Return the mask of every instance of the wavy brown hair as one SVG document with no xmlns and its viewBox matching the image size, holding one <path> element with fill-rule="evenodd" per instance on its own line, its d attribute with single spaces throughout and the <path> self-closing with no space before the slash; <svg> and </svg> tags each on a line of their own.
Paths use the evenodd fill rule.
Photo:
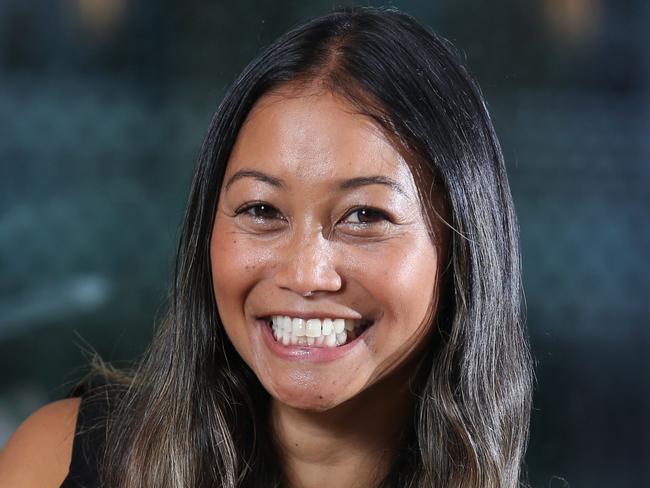
<svg viewBox="0 0 650 488">
<path fill-rule="evenodd" d="M 480 91 L 449 43 L 409 16 L 391 9 L 352 8 L 336 11 L 296 27 L 276 40 L 246 67 L 227 92 L 213 118 L 202 148 L 183 223 L 177 258 L 171 306 L 154 339 L 129 381 L 114 390 L 115 407 L 111 415 L 102 467 L 103 483 L 110 487 L 277 487 L 287 485 L 268 424 L 269 396 L 227 339 L 216 306 L 213 290 L 209 248 L 216 207 L 228 159 L 239 130 L 252 107 L 261 96 L 288 83 L 316 82 L 352 103 L 362 113 L 372 118 L 402 151 L 413 171 L 430 228 L 442 221 L 452 229 L 436 331 L 412 387 L 416 415 L 404 429 L 402 445 L 381 487 L 514 488 L 522 481 L 522 462 L 528 438 L 533 372 L 523 317 L 518 228 L 501 150 Z M 444 210 L 434 205 L 433 194 L 444 196 Z"/>
</svg>

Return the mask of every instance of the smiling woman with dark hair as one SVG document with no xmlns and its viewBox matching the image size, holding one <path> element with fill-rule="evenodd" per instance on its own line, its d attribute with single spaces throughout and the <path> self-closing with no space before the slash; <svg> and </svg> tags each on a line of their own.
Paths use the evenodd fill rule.
<svg viewBox="0 0 650 488">
<path fill-rule="evenodd" d="M 356 8 L 334 12 L 294 28 L 265 49 L 234 82 L 212 120 L 193 183 L 178 251 L 172 307 L 135 373 L 42 408 L 23 424 L 7 447 L 0 475 L 17 485 L 38 486 L 177 487 L 372 487 L 519 487 L 531 405 L 532 369 L 522 313 L 518 228 L 499 144 L 478 88 L 448 43 L 407 15 L 391 10 Z"/>
</svg>

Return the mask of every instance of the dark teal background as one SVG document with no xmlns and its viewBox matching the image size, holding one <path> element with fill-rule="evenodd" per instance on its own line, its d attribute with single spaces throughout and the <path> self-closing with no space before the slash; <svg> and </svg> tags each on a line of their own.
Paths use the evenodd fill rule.
<svg viewBox="0 0 650 488">
<path fill-rule="evenodd" d="M 337 4 L 321 1 L 178 2 L 147 0 L 2 0 L 0 8 L 0 445 L 26 415 L 42 404 L 62 396 L 85 364 L 83 350 L 95 349 L 106 359 L 120 364 L 141 354 L 166 301 L 179 226 L 200 143 L 226 86 L 259 49 L 298 21 L 326 12 Z M 391 2 L 429 25 L 461 48 L 484 92 L 503 146 L 521 227 L 524 276 L 530 333 L 536 359 L 538 380 L 528 461 L 531 480 L 535 487 L 650 487 L 649 245 L 650 121 L 650 9 L 644 0 L 619 2 L 599 0 L 461 1 Z"/>
</svg>

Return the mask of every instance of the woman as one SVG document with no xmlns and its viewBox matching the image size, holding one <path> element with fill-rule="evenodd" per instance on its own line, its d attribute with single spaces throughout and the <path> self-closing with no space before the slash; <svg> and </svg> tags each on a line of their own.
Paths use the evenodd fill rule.
<svg viewBox="0 0 650 488">
<path fill-rule="evenodd" d="M 449 44 L 403 13 L 368 8 L 344 9 L 309 22 L 280 37 L 246 68 L 227 93 L 212 122 L 203 147 L 182 230 L 171 311 L 133 377 L 83 396 L 48 405 L 23 424 L 7 447 L 3 468 L 6 478 L 56 487 L 68 473 L 64 486 L 104 482 L 106 486 L 310 487 L 314 486 L 449 487 L 518 487 L 527 439 L 532 380 L 531 363 L 522 317 L 517 225 L 500 148 L 479 89 L 456 58 Z M 39 460 L 39 470 L 22 466 Z"/>
</svg>

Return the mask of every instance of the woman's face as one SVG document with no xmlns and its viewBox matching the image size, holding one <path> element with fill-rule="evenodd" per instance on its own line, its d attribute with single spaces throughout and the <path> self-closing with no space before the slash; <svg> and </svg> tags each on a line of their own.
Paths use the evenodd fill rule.
<svg viewBox="0 0 650 488">
<path fill-rule="evenodd" d="M 215 298 L 226 333 L 239 353 L 274 399 L 298 408 L 323 411 L 349 400 L 409 364 L 428 342 L 431 333 L 430 314 L 437 305 L 438 253 L 427 231 L 413 178 L 405 161 L 370 119 L 355 112 L 349 104 L 331 93 L 294 93 L 285 88 L 260 98 L 241 129 L 229 160 L 219 200 L 211 243 L 211 259 Z"/>
</svg>

